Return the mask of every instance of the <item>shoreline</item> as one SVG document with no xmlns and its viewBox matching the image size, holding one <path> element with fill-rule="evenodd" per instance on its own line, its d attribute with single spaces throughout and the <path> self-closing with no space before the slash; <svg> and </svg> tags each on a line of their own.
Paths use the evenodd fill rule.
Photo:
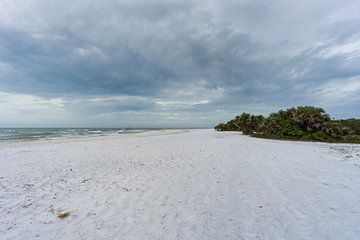
<svg viewBox="0 0 360 240">
<path fill-rule="evenodd" d="M 179 134 L 187 132 L 192 129 L 161 129 L 157 130 L 150 130 L 143 132 L 139 132 L 119 134 L 108 135 L 92 136 L 90 135 L 70 137 L 47 139 L 22 140 L 0 141 L 0 146 L 17 146 L 25 145 L 48 144 L 53 143 L 55 144 L 60 143 L 86 141 L 115 140 L 131 138 L 136 137 L 144 137 L 157 136 L 175 134 Z"/>
</svg>

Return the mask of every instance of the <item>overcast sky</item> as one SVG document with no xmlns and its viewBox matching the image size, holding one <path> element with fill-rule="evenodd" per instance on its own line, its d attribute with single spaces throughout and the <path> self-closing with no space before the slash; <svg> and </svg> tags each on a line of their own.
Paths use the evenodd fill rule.
<svg viewBox="0 0 360 240">
<path fill-rule="evenodd" d="M 253 0 L 190 1 L 140 0 L 74 0 L 70 1 L 48 0 L 1 0 L 0 5 L 0 126 L 67 127 L 71 126 L 98 127 L 208 127 L 231 118 L 243 111 L 263 114 L 298 105 L 313 105 L 322 107 L 336 118 L 360 117 L 360 0 L 304 0 L 300 1 L 282 0 L 273 1 Z"/>
</svg>

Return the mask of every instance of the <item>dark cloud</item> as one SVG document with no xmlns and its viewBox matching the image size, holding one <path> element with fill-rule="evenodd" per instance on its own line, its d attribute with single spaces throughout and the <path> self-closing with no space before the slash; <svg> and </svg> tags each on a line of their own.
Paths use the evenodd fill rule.
<svg viewBox="0 0 360 240">
<path fill-rule="evenodd" d="M 30 108 L 38 103 L 51 105 L 61 103 L 61 110 L 69 121 L 75 123 L 98 113 L 98 121 L 108 117 L 108 124 L 116 124 L 120 118 L 130 121 L 145 116 L 159 116 L 159 124 L 174 123 L 180 125 L 212 124 L 239 111 L 252 111 L 260 113 L 267 113 L 279 107 L 288 107 L 301 104 L 321 104 L 336 116 L 360 116 L 355 99 L 344 101 L 340 105 L 329 100 L 339 98 L 332 89 L 336 84 L 343 89 L 343 95 L 355 96 L 360 93 L 360 31 L 357 27 L 360 23 L 356 10 L 360 10 L 360 4 L 356 1 L 306 1 L 297 4 L 286 1 L 269 2 L 257 1 L 148 1 L 142 0 L 130 1 L 46 1 L 38 0 L 29 2 L 17 1 L 4 1 L 0 3 L 0 71 L 0 92 L 14 100 L 1 105 L 14 105 L 12 116 L 17 119 L 22 113 L 16 110 L 22 98 L 30 97 L 34 102 Z"/>
</svg>

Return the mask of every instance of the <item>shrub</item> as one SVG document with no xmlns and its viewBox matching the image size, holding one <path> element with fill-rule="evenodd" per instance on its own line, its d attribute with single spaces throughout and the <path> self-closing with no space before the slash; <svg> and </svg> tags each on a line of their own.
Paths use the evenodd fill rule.
<svg viewBox="0 0 360 240">
<path fill-rule="evenodd" d="M 241 131 L 243 134 L 263 137 L 292 139 L 311 140 L 332 142 L 335 141 L 360 142 L 360 119 L 352 119 L 332 121 L 330 117 L 322 108 L 309 106 L 298 106 L 300 107 L 281 110 L 275 113 L 271 113 L 267 118 L 261 115 L 253 115 L 249 113 L 242 113 L 226 123 L 227 124 L 221 123 L 214 128 L 219 131 Z"/>
</svg>

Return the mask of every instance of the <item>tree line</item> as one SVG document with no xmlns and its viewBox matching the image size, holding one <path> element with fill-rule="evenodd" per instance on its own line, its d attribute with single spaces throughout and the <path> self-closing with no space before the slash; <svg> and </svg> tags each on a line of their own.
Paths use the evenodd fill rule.
<svg viewBox="0 0 360 240">
<path fill-rule="evenodd" d="M 253 115 L 249 113 L 242 113 L 226 123 L 221 123 L 214 127 L 219 131 L 240 131 L 244 134 L 259 137 L 281 139 L 287 139 L 310 140 L 330 142 L 339 142 L 360 143 L 360 119 L 332 120 L 329 114 L 326 113 L 322 108 L 310 106 L 301 106 L 282 110 L 275 113 L 271 113 L 267 118 L 262 115 Z"/>
</svg>

